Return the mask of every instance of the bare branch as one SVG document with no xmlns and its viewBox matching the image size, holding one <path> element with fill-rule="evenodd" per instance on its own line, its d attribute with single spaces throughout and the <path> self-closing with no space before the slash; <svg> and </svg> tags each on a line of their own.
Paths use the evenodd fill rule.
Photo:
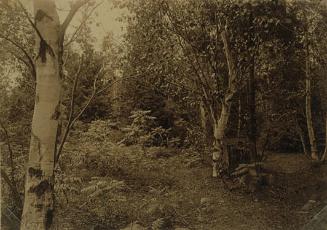
<svg viewBox="0 0 327 230">
<path fill-rule="evenodd" d="M 18 3 L 22 9 L 27 19 L 33 28 L 36 32 L 40 39 L 44 41 L 44 40 L 40 32 L 36 26 L 31 19 L 28 12 L 24 6 L 21 2 L 20 0 L 17 0 Z"/>
<path fill-rule="evenodd" d="M 21 204 L 23 204 L 20 196 L 16 186 L 11 182 L 6 172 L 2 169 L 1 170 L 1 176 L 7 184 L 9 187 L 13 195 L 13 198 L 16 205 L 19 209 L 22 209 L 23 205 Z"/>
<path fill-rule="evenodd" d="M 14 173 L 15 167 L 13 157 L 13 153 L 10 141 L 9 134 L 5 126 L 1 120 L 0 121 L 0 125 L 2 129 L 5 136 L 5 140 L 8 148 L 10 161 L 11 173 L 11 181 L 5 171 L 2 168 L 1 171 L 1 175 L 6 183 L 7 183 L 9 187 L 13 194 L 13 198 L 15 203 L 16 203 L 16 205 L 20 210 L 22 207 L 22 201 L 20 197 L 19 193 L 17 189 L 17 185 L 14 177 Z"/>
<path fill-rule="evenodd" d="M 29 68 L 30 70 L 30 66 L 28 62 L 28 61 L 25 60 L 25 59 L 14 52 L 10 50 L 8 52 L 17 59 L 25 64 L 25 66 Z"/>
<path fill-rule="evenodd" d="M 71 9 L 63 23 L 60 28 L 60 32 L 59 39 L 60 44 L 63 44 L 65 34 L 68 27 L 73 18 L 77 12 L 82 6 L 91 1 L 92 0 L 78 0 L 78 1 L 73 4 L 72 3 Z"/>
<path fill-rule="evenodd" d="M 65 58 L 63 58 L 63 63 L 62 67 L 64 68 L 66 65 L 70 55 L 70 51 L 68 48 Z"/>
<path fill-rule="evenodd" d="M 185 46 L 182 45 L 181 38 L 190 48 L 191 52 L 198 67 L 196 71 L 197 76 L 200 77 L 200 81 L 205 85 L 204 87 L 209 89 L 211 84 L 210 85 L 206 76 L 205 71 L 199 59 L 200 59 L 199 55 L 197 53 L 197 49 L 187 37 L 187 34 L 183 33 L 183 29 L 182 29 L 174 22 L 177 20 L 174 20 L 170 10 L 169 9 L 166 13 L 172 26 L 172 28 L 171 29 L 168 25 L 167 29 L 176 35 L 179 41 L 179 43 L 181 47 L 185 52 L 186 50 Z M 194 70 L 196 68 L 192 65 L 191 65 Z M 190 61 L 192 60 L 186 55 Z M 201 74 L 201 76 L 198 72 L 198 70 Z"/>
<path fill-rule="evenodd" d="M 167 27 L 167 29 L 174 33 L 177 37 L 179 46 L 180 46 L 183 51 L 186 52 L 187 50 L 185 46 L 183 43 L 188 45 L 190 48 L 191 53 L 196 64 L 197 68 L 196 69 L 195 65 L 191 64 L 191 68 L 192 68 L 196 78 L 195 80 L 197 85 L 199 85 L 202 92 L 205 100 L 203 100 L 209 113 L 210 114 L 212 119 L 215 120 L 215 114 L 212 103 L 213 103 L 213 100 L 211 100 L 212 94 L 210 94 L 210 91 L 211 87 L 208 80 L 208 73 L 206 74 L 201 63 L 199 55 L 197 55 L 197 53 L 196 49 L 192 44 L 187 38 L 187 37 L 182 31 L 176 23 L 174 23 L 173 16 L 169 10 L 166 13 L 173 28 Z M 186 56 L 190 63 L 193 63 L 193 61 L 189 55 L 186 55 Z"/>
<path fill-rule="evenodd" d="M 9 51 L 15 58 L 24 63 L 26 67 L 28 67 L 29 70 L 31 74 L 34 85 L 36 82 L 36 73 L 35 69 L 31 66 L 30 66 L 29 62 L 22 57 L 18 55 L 14 52 L 13 51 Z"/>
<path fill-rule="evenodd" d="M 55 162 L 58 162 L 59 157 L 61 153 L 65 142 L 68 136 L 70 129 L 72 125 L 74 111 L 75 103 L 75 94 L 79 78 L 81 70 L 82 63 L 82 59 L 80 59 L 80 64 L 79 62 L 78 70 L 74 78 L 74 81 L 71 94 L 70 111 L 69 116 L 68 123 L 66 127 L 65 132 L 58 149 L 56 156 Z"/>
<path fill-rule="evenodd" d="M 96 75 L 94 79 L 93 86 L 93 90 L 91 95 L 83 107 L 79 112 L 73 119 L 73 117 L 75 102 L 75 96 L 76 88 L 78 77 L 80 71 L 80 67 L 75 77 L 74 84 L 73 86 L 71 95 L 72 95 L 70 106 L 71 106 L 68 123 L 66 127 L 64 135 L 57 152 L 55 160 L 56 164 L 58 163 L 65 143 L 67 139 L 69 133 L 71 129 L 75 123 L 82 115 L 92 102 L 96 96 L 100 95 L 101 94 L 120 81 L 122 79 L 118 79 L 112 82 L 110 82 L 104 86 L 99 90 L 97 90 L 97 82 L 100 75 L 104 73 L 104 63 L 101 68 Z M 139 76 L 139 74 L 135 75 L 124 78 L 125 79 L 130 79 L 135 78 Z"/>
<path fill-rule="evenodd" d="M 191 69 L 192 67 L 194 74 L 195 72 L 196 80 L 195 78 L 196 83 L 200 86 L 203 93 L 204 98 L 203 102 L 205 103 L 207 109 L 210 114 L 214 122 L 215 118 L 215 114 L 212 106 L 209 102 L 213 100 L 210 100 L 208 92 L 210 88 L 209 88 L 208 84 L 205 84 L 205 83 L 202 78 L 204 78 L 203 73 L 201 70 L 202 76 L 201 78 L 201 75 L 197 69 L 194 65 L 191 65 Z M 186 48 L 183 45 L 180 37 L 177 34 L 178 38 L 179 44 L 183 51 L 184 50 L 185 52 Z M 192 62 L 191 58 L 187 55 L 186 55 L 190 63 L 192 63 Z M 196 59 L 196 57 L 194 54 L 194 58 Z M 199 64 L 199 63 L 197 60 L 196 62 Z"/>
<path fill-rule="evenodd" d="M 80 111 L 75 117 L 72 122 L 72 127 L 73 125 L 76 121 L 77 121 L 87 108 L 95 97 L 97 94 L 98 96 L 97 92 L 96 83 L 100 74 L 103 72 L 103 66 L 98 72 L 95 77 L 95 79 L 93 83 L 93 90 L 91 95 L 89 99 L 84 106 Z"/>
<path fill-rule="evenodd" d="M 103 88 L 96 92 L 96 95 L 99 95 L 107 90 L 115 84 L 121 81 L 123 79 L 118 79 L 112 82 L 108 82 Z M 136 76 L 132 76 L 135 77 L 140 75 L 134 75 Z"/>
<path fill-rule="evenodd" d="M 226 29 L 221 33 L 221 37 L 224 45 L 225 56 L 227 61 L 229 75 L 228 82 L 228 88 L 224 98 L 225 102 L 226 102 L 230 101 L 236 92 L 237 74 L 237 72 L 234 59 L 233 58 L 230 48 L 228 34 L 227 29 Z"/>
<path fill-rule="evenodd" d="M 76 116 L 73 118 L 74 109 L 75 101 L 75 94 L 78 78 L 79 78 L 80 70 L 82 62 L 81 62 L 79 67 L 79 71 L 77 73 L 75 77 L 74 83 L 72 91 L 71 106 L 68 124 L 67 124 L 63 138 L 59 146 L 58 150 L 56 154 L 55 159 L 56 164 L 57 164 L 60 158 L 61 153 L 69 133 L 71 129 L 75 123 L 81 116 L 89 106 L 97 94 L 97 89 L 96 84 L 99 77 L 102 72 L 103 74 L 104 67 L 104 63 L 103 63 L 101 68 L 96 75 L 93 84 L 93 89 L 92 93 L 90 97 L 87 101 L 86 103 Z"/>
<path fill-rule="evenodd" d="M 24 56 L 27 58 L 28 62 L 28 65 L 24 60 L 24 62 L 30 69 L 32 74 L 32 78 L 33 77 L 35 81 L 36 79 L 36 71 L 34 62 L 32 58 L 25 49 L 25 48 L 13 40 L 8 37 L 5 36 L 0 34 L 0 38 L 1 38 L 7 41 L 16 47 L 23 52 Z"/>
<path fill-rule="evenodd" d="M 84 24 L 85 26 L 85 24 L 87 21 L 91 16 L 96 8 L 97 8 L 104 2 L 100 2 L 100 3 L 94 6 L 86 16 L 74 32 L 69 40 L 65 45 L 64 43 L 64 46 L 68 46 L 70 44 L 74 41 L 75 41 L 76 37 L 78 33 L 81 29 Z"/>
</svg>

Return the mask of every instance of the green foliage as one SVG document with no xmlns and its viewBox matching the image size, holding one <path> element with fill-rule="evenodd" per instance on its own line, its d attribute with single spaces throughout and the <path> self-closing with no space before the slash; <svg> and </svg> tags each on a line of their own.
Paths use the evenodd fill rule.
<svg viewBox="0 0 327 230">
<path fill-rule="evenodd" d="M 111 193 L 113 194 L 118 191 L 126 189 L 126 186 L 124 182 L 111 179 L 110 178 L 92 177 L 90 183 L 89 181 L 89 185 L 82 189 L 81 192 L 88 196 L 89 199 L 95 198 L 95 197 L 103 195 L 105 192 L 106 194 Z"/>
<path fill-rule="evenodd" d="M 144 157 L 143 152 L 139 145 L 123 146 L 119 146 L 113 140 L 112 136 L 124 135 L 118 131 L 111 121 L 95 121 L 87 125 L 88 130 L 82 124 L 78 124 L 73 131 L 62 157 L 61 167 L 57 171 L 55 191 L 57 195 L 57 199 L 61 206 L 60 210 L 67 210 L 75 208 L 78 210 L 81 216 L 75 226 L 83 225 L 87 226 L 95 222 L 99 224 L 116 229 L 123 226 L 136 219 L 141 218 L 150 222 L 160 217 L 162 212 L 153 215 L 147 212 L 147 200 L 137 199 L 135 198 L 151 187 L 151 194 L 157 194 L 156 191 L 165 191 L 172 186 L 174 179 L 173 173 L 166 170 L 165 162 L 158 161 L 157 157 L 167 157 L 159 155 L 164 152 L 172 156 L 176 155 L 175 150 L 159 147 L 155 149 L 149 148 L 150 157 Z M 148 124 L 142 120 L 148 120 L 143 116 L 150 116 L 145 112 L 134 113 L 135 124 L 141 125 Z M 136 207 L 140 205 L 144 206 L 139 212 L 135 212 L 134 206 Z M 153 162 L 161 162 L 160 165 L 153 164 Z"/>
<path fill-rule="evenodd" d="M 150 116 L 151 111 L 145 111 L 140 110 L 136 111 L 132 111 L 132 115 L 130 117 L 131 121 L 132 119 L 131 125 L 128 125 L 124 130 L 126 133 L 125 138 L 120 142 L 128 145 L 140 143 L 143 147 L 146 144 L 151 137 L 151 127 L 153 127 L 154 123 L 155 117 Z"/>
<path fill-rule="evenodd" d="M 169 136 L 171 131 L 171 127 L 170 129 L 164 129 L 164 128 L 160 126 L 152 129 L 151 128 L 150 135 L 151 141 L 151 145 L 160 146 L 170 146 L 170 144 L 175 144 L 177 141 L 178 143 L 178 138 L 175 138 L 175 140 L 170 140 Z"/>
<path fill-rule="evenodd" d="M 86 225 L 93 221 L 101 223 L 106 227 L 116 229 L 136 219 L 142 219 L 150 226 L 149 222 L 176 214 L 166 204 L 169 189 L 182 183 L 168 165 L 172 163 L 189 167 L 201 167 L 212 151 L 208 146 L 212 144 L 212 126 L 221 111 L 221 103 L 228 92 L 228 68 L 221 33 L 228 32 L 232 56 L 235 60 L 238 78 L 237 87 L 240 109 L 234 98 L 226 137 L 249 136 L 249 77 L 253 70 L 256 93 L 257 144 L 274 151 L 301 151 L 300 130 L 307 139 L 304 108 L 306 72 L 310 72 L 313 83 L 313 113 L 318 142 L 323 142 L 325 137 L 323 111 L 324 96 L 320 92 L 326 78 L 327 42 L 326 7 L 314 0 L 304 1 L 279 1 L 157 0 L 115 0 L 117 6 L 127 8 L 130 13 L 120 19 L 127 23 L 126 33 L 120 46 L 115 43 L 111 33 L 106 36 L 99 51 L 94 44 L 96 40 L 88 23 L 83 24 L 72 45 L 65 47 L 65 56 L 63 87 L 64 121 L 69 116 L 71 92 L 75 74 L 79 75 L 75 99 L 74 116 L 81 111 L 96 90 L 107 88 L 92 101 L 74 127 L 56 174 L 55 189 L 58 201 L 66 208 L 74 207 L 82 213 L 79 218 Z M 34 33 L 20 8 L 15 5 L 0 4 L 0 47 L 0 112 L 0 117 L 8 129 L 14 152 L 15 171 L 14 176 L 19 191 L 23 193 L 24 171 L 30 135 L 30 123 L 33 111 L 35 89 L 32 69 L 23 50 L 33 59 Z M 15 210 L 10 191 L 5 186 L 3 204 L 11 210 Z M 10 175 L 9 152 L 4 150 L 1 157 L 4 170 Z M 205 108 L 207 127 L 200 127 L 199 110 L 200 104 Z M 189 148 L 178 163 L 169 160 L 183 151 L 180 147 Z M 151 193 L 153 200 L 142 200 L 144 193 Z M 303 68 L 307 59 L 310 65 L 308 69 Z M 0 141 L 6 140 L 2 131 Z M 19 47 L 9 40 L 18 42 Z"/>
<path fill-rule="evenodd" d="M 144 147 L 155 146 L 176 146 L 174 147 L 180 146 L 181 140 L 177 133 L 174 138 L 172 131 L 172 127 L 167 129 L 161 126 L 157 126 L 158 122 L 156 117 L 150 115 L 151 111 L 136 110 L 138 111 L 132 111 L 132 115 L 130 116 L 131 124 L 122 129 L 125 133 L 125 138 L 119 142 L 127 145 L 138 144 Z"/>
<path fill-rule="evenodd" d="M 297 111 L 300 115 L 303 107 L 303 79 L 305 75 L 303 70 L 300 66 L 304 66 L 303 50 L 304 34 L 305 29 L 309 27 L 309 33 L 312 49 L 312 67 L 314 78 L 320 76 L 324 58 L 318 58 L 327 53 L 321 35 L 327 33 L 323 21 L 325 7 L 314 1 L 303 2 L 261 1 L 250 2 L 246 1 L 237 1 L 221 2 L 213 0 L 204 2 L 198 1 L 146 1 L 141 0 L 122 3 L 122 7 L 127 7 L 132 14 L 124 19 L 128 24 L 127 32 L 124 45 L 127 53 L 124 59 L 123 72 L 126 77 L 130 75 L 139 75 L 135 80 L 126 80 L 125 101 L 130 101 L 128 108 L 133 108 L 152 109 L 156 105 L 162 115 L 162 103 L 165 97 L 170 97 L 181 108 L 192 114 L 196 111 L 201 100 L 207 100 L 206 104 L 211 104 L 215 111 L 219 111 L 219 102 L 225 93 L 227 86 L 228 73 L 222 42 L 220 36 L 221 31 L 226 27 L 230 34 L 231 50 L 237 64 L 240 96 L 246 95 L 246 84 L 252 65 L 255 65 L 255 81 L 257 93 L 258 108 L 258 117 L 264 117 L 263 122 L 269 123 L 272 118 L 269 114 L 276 114 L 286 118 L 285 113 Z M 293 121 L 289 119 L 281 122 L 287 122 L 289 127 L 293 126 Z M 242 132 L 246 134 L 247 124 L 242 124 Z M 244 123 L 247 119 L 247 111 L 244 111 Z M 242 101 L 242 107 L 246 107 L 248 102 Z M 235 130 L 231 130 L 230 134 L 235 136 Z M 256 63 L 250 64 L 253 56 Z M 273 110 L 267 110 L 263 108 L 268 106 Z M 202 93 L 204 87 L 206 94 Z"/>
<path fill-rule="evenodd" d="M 110 139 L 110 133 L 113 131 L 111 130 L 117 128 L 117 123 L 113 122 L 110 120 L 94 120 L 96 121 L 92 121 L 88 126 L 88 130 L 82 135 L 91 140 L 100 141 L 107 141 L 105 140 L 113 141 L 111 140 Z"/>
</svg>

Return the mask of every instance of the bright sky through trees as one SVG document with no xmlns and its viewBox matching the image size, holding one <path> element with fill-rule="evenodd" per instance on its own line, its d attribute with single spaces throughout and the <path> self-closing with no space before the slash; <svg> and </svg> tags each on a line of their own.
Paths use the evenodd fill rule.
<svg viewBox="0 0 327 230">
<path fill-rule="evenodd" d="M 121 16 L 126 13 L 126 10 L 117 9 L 117 8 L 113 9 L 113 4 L 111 0 L 100 0 L 96 3 L 102 3 L 94 12 L 92 17 L 94 20 L 91 26 L 93 35 L 97 40 L 97 45 L 101 44 L 103 38 L 107 33 L 112 32 L 116 41 L 120 41 L 123 33 L 122 27 L 124 27 L 123 23 L 116 20 Z M 70 8 L 70 3 L 73 1 L 63 0 L 56 0 L 56 2 L 61 22 L 62 22 L 68 12 Z M 68 35 L 73 32 L 75 27 L 79 25 L 81 21 L 81 10 L 76 16 L 73 20 L 71 25 L 68 29 Z M 32 13 L 32 0 L 21 0 L 28 10 Z"/>
</svg>

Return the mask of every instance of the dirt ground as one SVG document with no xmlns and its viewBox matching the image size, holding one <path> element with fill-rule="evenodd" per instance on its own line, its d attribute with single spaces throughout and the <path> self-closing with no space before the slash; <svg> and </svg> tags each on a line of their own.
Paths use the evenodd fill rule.
<svg viewBox="0 0 327 230">
<path fill-rule="evenodd" d="M 326 182 L 327 170 L 326 166 L 315 166 L 301 154 L 282 154 L 270 153 L 267 160 L 267 167 L 274 173 L 274 182 L 272 186 L 262 188 L 260 191 L 250 192 L 244 187 L 230 190 L 222 180 L 212 178 L 210 165 L 196 158 L 192 160 L 192 154 L 186 151 L 173 150 L 172 154 L 155 154 L 150 151 L 145 155 L 138 147 L 115 147 L 115 151 L 119 152 L 115 165 L 106 169 L 105 175 L 125 182 L 129 189 L 120 193 L 128 200 L 108 202 L 102 213 L 103 217 L 99 219 L 99 205 L 106 201 L 105 197 L 98 198 L 85 208 L 78 208 L 81 204 L 72 201 L 69 206 L 63 208 L 58 212 L 57 225 L 60 229 L 120 229 L 135 221 L 145 227 L 150 227 L 159 218 L 164 218 L 169 220 L 171 224 L 160 229 L 171 229 L 182 227 L 196 230 L 200 229 L 207 230 L 213 229 L 226 230 L 299 230 L 318 211 L 327 203 L 326 193 L 327 189 Z M 93 170 L 84 170 L 85 175 L 100 173 Z M 122 161 L 128 164 L 118 163 Z M 74 169 L 70 173 L 74 174 Z"/>
<path fill-rule="evenodd" d="M 119 146 L 114 143 L 101 143 L 73 138 L 66 146 L 61 169 L 57 172 L 56 193 L 56 210 L 54 224 L 54 229 L 66 230 L 75 229 L 114 229 L 123 229 L 129 224 L 137 221 L 144 229 L 165 230 L 183 228 L 194 230 L 299 230 L 320 210 L 327 205 L 327 165 L 315 165 L 301 154 L 277 153 L 268 153 L 265 166 L 273 175 L 273 183 L 253 192 L 242 186 L 230 187 L 236 182 L 212 178 L 210 162 L 202 159 L 196 151 L 189 149 L 179 149 L 149 148 L 145 153 L 140 146 Z M 82 192 L 91 183 L 94 178 L 121 182 L 126 186 L 122 189 L 113 191 L 106 191 L 93 197 L 86 195 Z M 3 219 L 2 224 L 3 229 L 17 229 L 17 227 L 11 227 Z M 166 225 L 157 228 L 158 222 L 167 221 Z"/>
</svg>

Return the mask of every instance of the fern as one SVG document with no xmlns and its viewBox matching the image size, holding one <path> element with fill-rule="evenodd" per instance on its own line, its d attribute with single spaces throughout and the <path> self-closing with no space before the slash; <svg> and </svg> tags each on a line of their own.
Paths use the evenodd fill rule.
<svg viewBox="0 0 327 230">
<path fill-rule="evenodd" d="M 108 178 L 93 177 L 89 183 L 89 185 L 81 190 L 81 193 L 88 195 L 91 198 L 93 198 L 101 195 L 105 193 L 105 192 L 118 191 L 124 190 L 127 186 L 126 185 L 123 181 L 120 181 Z"/>
</svg>

